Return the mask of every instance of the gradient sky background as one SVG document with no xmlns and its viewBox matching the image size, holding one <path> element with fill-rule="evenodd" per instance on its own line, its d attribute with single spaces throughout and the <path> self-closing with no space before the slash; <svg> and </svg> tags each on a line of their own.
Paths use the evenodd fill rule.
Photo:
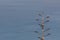
<svg viewBox="0 0 60 40">
<path fill-rule="evenodd" d="M 45 25 L 47 25 L 45 27 L 49 26 L 50 29 L 51 27 L 51 32 L 50 30 L 51 35 L 45 38 L 45 40 L 59 40 L 60 38 L 60 26 L 59 28 L 60 24 L 60 0 L 0 0 L 0 40 L 38 40 L 38 38 L 36 37 L 38 37 L 36 33 L 35 33 L 31 31 L 38 30 L 39 30 L 39 26 L 38 26 L 36 21 L 35 20 L 37 16 L 37 15 L 39 12 L 40 11 L 44 11 L 45 13 L 45 15 L 49 15 L 51 18 L 50 19 L 50 23 L 46 23 Z"/>
</svg>

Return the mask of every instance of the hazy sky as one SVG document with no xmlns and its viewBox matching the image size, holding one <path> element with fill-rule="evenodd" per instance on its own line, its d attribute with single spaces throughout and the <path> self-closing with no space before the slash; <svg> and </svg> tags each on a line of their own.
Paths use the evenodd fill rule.
<svg viewBox="0 0 60 40">
<path fill-rule="evenodd" d="M 45 15 L 49 15 L 51 17 L 50 20 L 51 20 L 50 23 L 46 23 L 45 25 L 47 25 L 45 27 L 49 26 L 47 27 L 51 28 L 51 32 L 50 30 L 51 35 L 45 38 L 45 40 L 59 40 L 60 38 L 60 31 L 59 33 L 60 29 L 60 26 L 59 28 L 60 24 L 60 0 L 0 0 L 0 40 L 38 40 L 37 36 L 38 38 L 38 35 L 30 31 L 39 30 L 39 27 L 36 21 L 35 20 L 37 16 L 37 15 L 39 12 L 40 11 L 44 11 L 45 13 Z"/>
</svg>

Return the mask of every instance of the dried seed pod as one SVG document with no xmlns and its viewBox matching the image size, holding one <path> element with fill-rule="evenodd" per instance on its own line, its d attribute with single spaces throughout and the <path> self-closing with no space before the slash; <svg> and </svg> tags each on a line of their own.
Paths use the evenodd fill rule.
<svg viewBox="0 0 60 40">
<path fill-rule="evenodd" d="M 46 18 L 50 18 L 48 15 Z"/>
<path fill-rule="evenodd" d="M 47 22 L 51 21 L 49 20 L 45 21 Z"/>
<path fill-rule="evenodd" d="M 40 39 L 42 37 L 37 37 Z"/>
<path fill-rule="evenodd" d="M 45 36 L 48 36 L 52 34 L 49 33 Z"/>
<path fill-rule="evenodd" d="M 46 29 L 49 30 L 50 30 L 50 28 Z"/>
<path fill-rule="evenodd" d="M 39 21 L 39 19 L 36 19 L 36 21 Z"/>
<path fill-rule="evenodd" d="M 51 35 L 49 32 L 48 35 Z"/>
<path fill-rule="evenodd" d="M 41 16 L 43 15 L 39 14 L 37 15 Z"/>
<path fill-rule="evenodd" d="M 38 31 L 33 31 L 36 33 L 38 33 Z"/>
<path fill-rule="evenodd" d="M 49 28 L 44 31 L 45 32 L 50 30 L 51 29 Z"/>
<path fill-rule="evenodd" d="M 37 24 L 40 25 L 42 24 Z"/>
</svg>

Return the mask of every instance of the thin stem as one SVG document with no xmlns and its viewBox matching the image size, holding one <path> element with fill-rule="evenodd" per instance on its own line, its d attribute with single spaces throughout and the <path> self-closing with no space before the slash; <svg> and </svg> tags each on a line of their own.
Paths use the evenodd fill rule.
<svg viewBox="0 0 60 40">
<path fill-rule="evenodd" d="M 42 39 L 40 40 L 44 40 L 44 17 L 42 17 Z"/>
</svg>

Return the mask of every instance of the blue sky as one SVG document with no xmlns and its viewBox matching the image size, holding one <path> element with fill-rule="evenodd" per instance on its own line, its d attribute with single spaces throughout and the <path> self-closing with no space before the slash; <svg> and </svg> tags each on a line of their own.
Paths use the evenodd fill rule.
<svg viewBox="0 0 60 40">
<path fill-rule="evenodd" d="M 45 40 L 59 40 L 60 38 L 60 31 L 59 33 L 60 29 L 60 26 L 59 28 L 60 24 L 60 0 L 0 0 L 0 40 L 38 40 L 37 36 L 38 37 L 39 36 L 31 31 L 38 30 L 39 30 L 39 26 L 38 26 L 36 21 L 35 20 L 37 16 L 37 15 L 39 12 L 40 11 L 44 11 L 45 13 L 45 15 L 49 15 L 51 18 L 49 19 L 51 19 L 50 23 L 46 23 L 45 25 L 47 25 L 44 27 L 48 27 L 48 25 L 50 29 L 51 27 L 51 32 L 50 30 L 51 35 L 45 38 Z"/>
</svg>

